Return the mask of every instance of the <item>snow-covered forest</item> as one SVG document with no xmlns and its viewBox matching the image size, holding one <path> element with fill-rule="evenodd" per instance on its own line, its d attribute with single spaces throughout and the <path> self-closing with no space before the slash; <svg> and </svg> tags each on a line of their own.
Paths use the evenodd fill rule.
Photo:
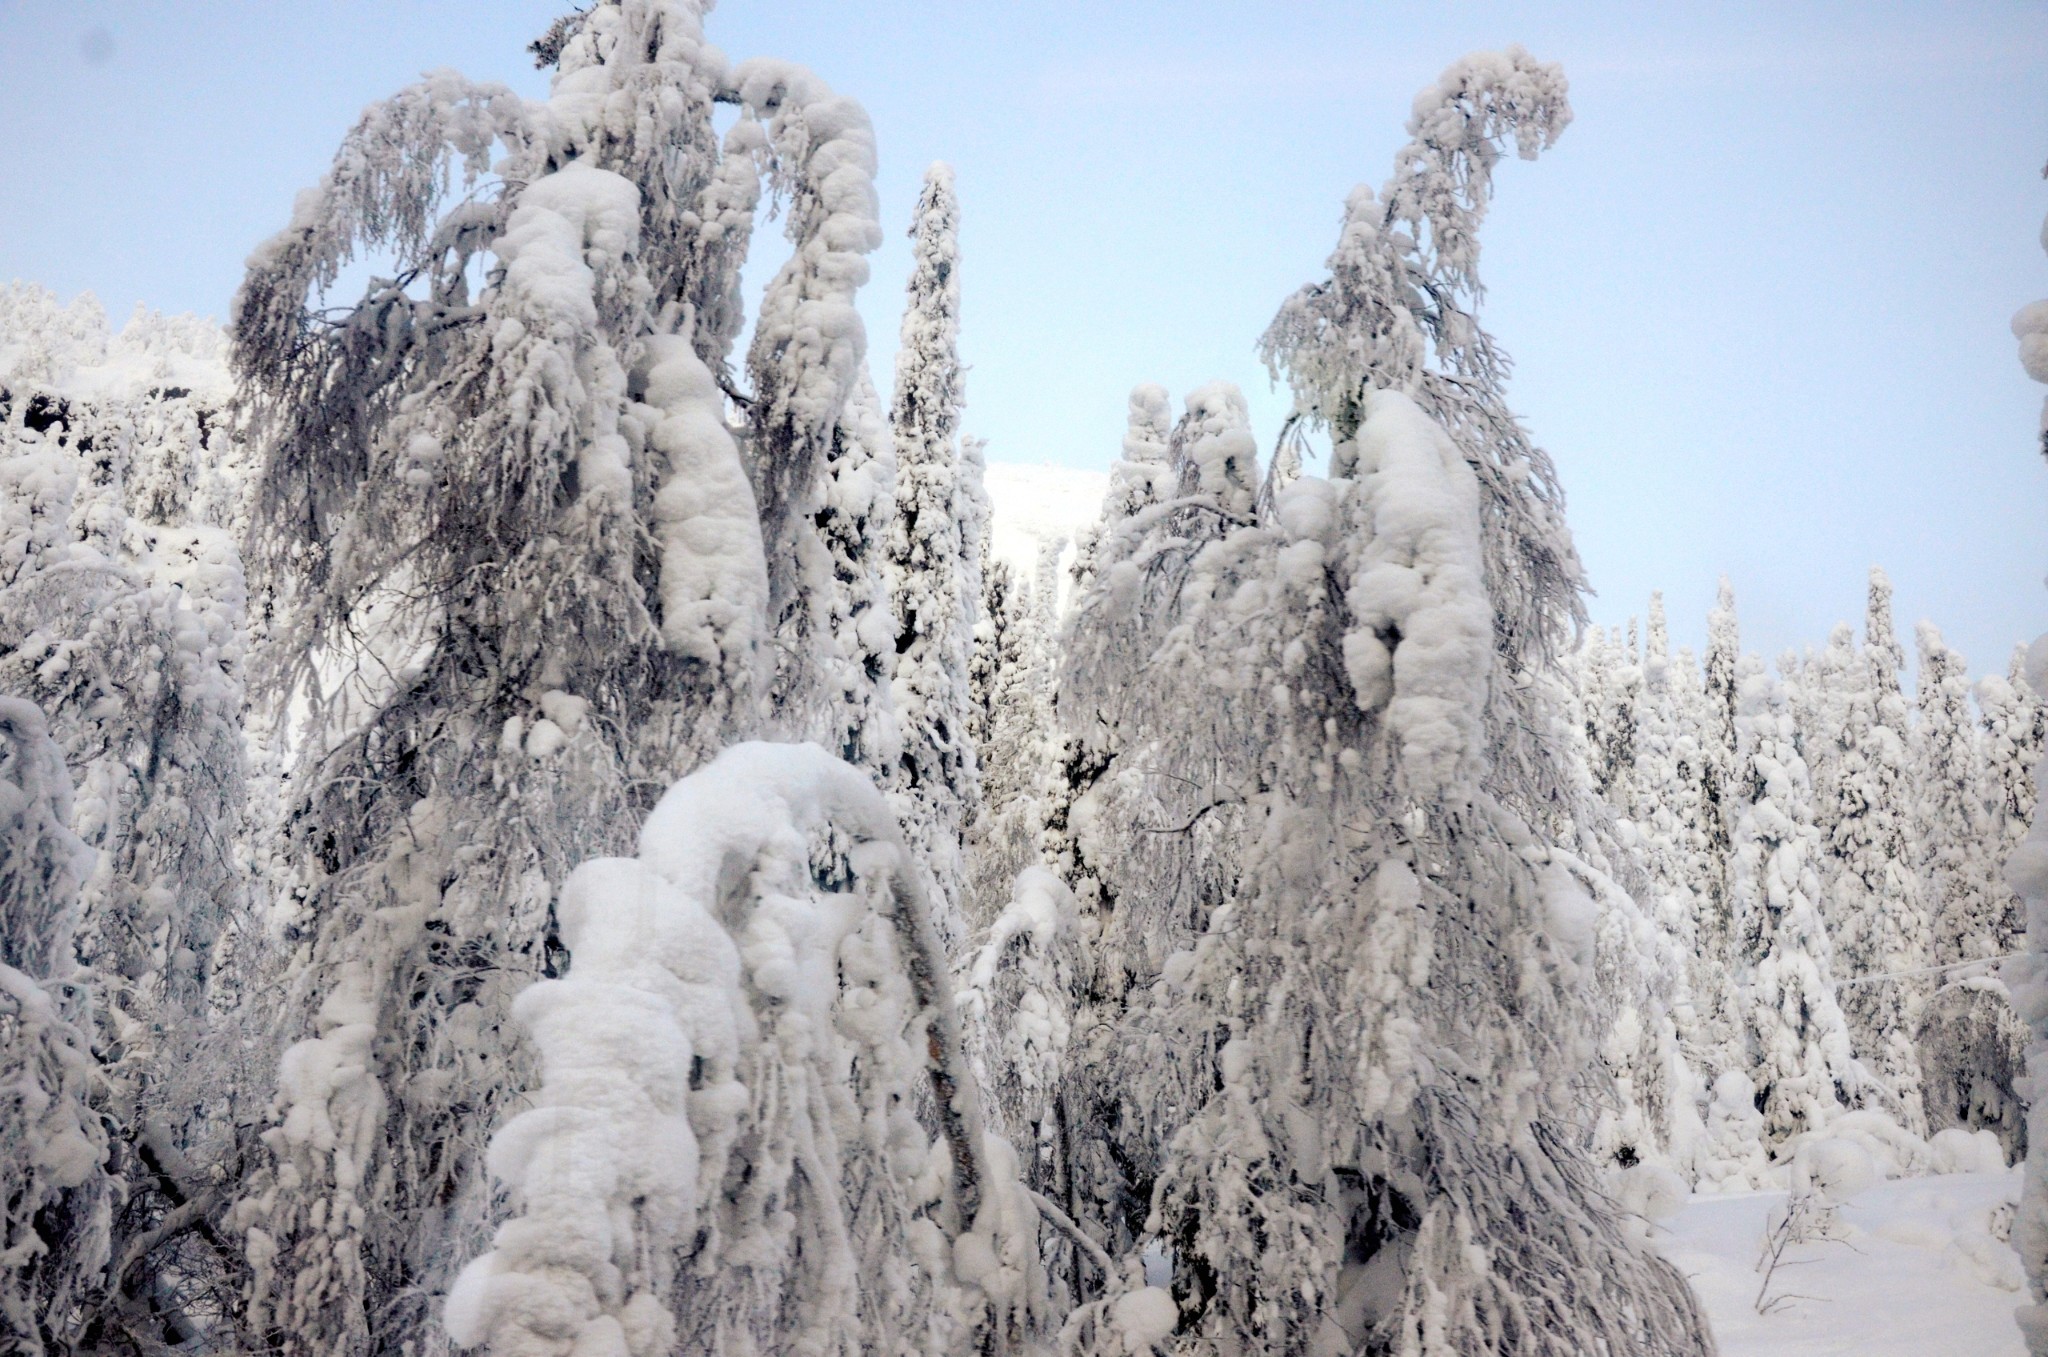
<svg viewBox="0 0 2048 1357">
<path fill-rule="evenodd" d="M 732 63 L 705 35 L 705 0 L 594 0 L 533 42 L 549 99 L 441 70 L 368 109 L 248 266 L 225 323 L 141 311 L 117 328 L 97 303 L 15 281 L 0 299 L 0 1348 L 27 1353 L 658 1357 L 673 1353 L 1701 1357 L 1799 1309 L 1800 1264 L 1856 1257 L 1860 1199 L 1872 1247 L 1929 1248 L 2006 1348 L 2048 1355 L 2048 1160 L 2029 1156 L 2029 1099 L 2048 1073 L 2048 828 L 2035 823 L 2048 725 L 2048 638 L 1969 664 L 1872 569 L 1865 615 L 1781 657 L 1748 652 L 1727 583 L 1695 655 L 1651 597 L 1624 630 L 1592 626 L 1557 469 L 1508 401 L 1509 359 L 1481 322 L 1480 233 L 1494 189 L 1567 132 L 1565 72 L 1515 47 L 1463 57 L 1420 91 L 1390 172 L 1345 198 L 1325 274 L 1276 304 L 1256 349 L 1293 404 L 1284 427 L 1257 430 L 1237 385 L 1133 389 L 1126 428 L 1101 430 L 1106 493 L 1071 539 L 991 491 L 986 449 L 964 429 L 962 194 L 943 163 L 899 212 L 875 192 L 876 135 L 856 95 L 772 58 Z M 913 246 L 894 371 L 876 380 L 856 299 L 886 231 Z M 2014 317 L 2025 371 L 2048 383 L 2048 301 Z M 787 253 L 761 292 L 740 285 L 750 253 Z M 1716 1230 L 1735 1238 L 1745 1281 L 1716 1272 Z"/>
</svg>

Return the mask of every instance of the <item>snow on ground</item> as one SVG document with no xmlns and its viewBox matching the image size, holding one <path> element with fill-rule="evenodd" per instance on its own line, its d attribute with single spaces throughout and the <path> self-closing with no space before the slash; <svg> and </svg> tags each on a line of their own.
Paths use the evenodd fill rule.
<svg viewBox="0 0 2048 1357">
<path fill-rule="evenodd" d="M 1067 539 L 1061 554 L 1061 601 L 1063 607 L 1069 580 L 1066 571 L 1074 559 L 1075 543 L 1083 529 L 1096 522 L 1107 487 L 1108 473 L 1045 465 L 992 462 L 986 466 L 985 482 L 993 506 L 991 544 L 992 557 L 1007 562 L 1024 581 L 1035 581 L 1041 542 L 1057 537 Z"/>
<path fill-rule="evenodd" d="M 1997 1237 L 1995 1215 L 2007 1222 L 2021 1185 L 2018 1170 L 1902 1179 L 1879 1183 L 1840 1208 L 1838 1239 L 1792 1246 L 1770 1282 L 1770 1297 L 1789 1297 L 1760 1316 L 1755 1308 L 1763 1278 L 1757 1267 L 1769 1216 L 1786 1202 L 1783 1191 L 1695 1198 L 1657 1234 L 1664 1252 L 1690 1278 L 1711 1318 L 1722 1357 L 2022 1357 L 2025 1351 L 2012 1311 L 2024 1298 L 2017 1254 Z"/>
</svg>

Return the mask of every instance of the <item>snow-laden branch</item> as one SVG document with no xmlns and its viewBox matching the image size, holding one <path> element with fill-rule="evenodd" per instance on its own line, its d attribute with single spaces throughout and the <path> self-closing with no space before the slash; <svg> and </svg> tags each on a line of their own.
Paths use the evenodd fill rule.
<svg viewBox="0 0 2048 1357">
<path fill-rule="evenodd" d="M 806 1318 L 781 1338 L 868 1322 L 852 1288 L 866 1247 L 863 1196 L 895 1199 L 903 1228 L 937 1232 L 944 1264 L 896 1302 L 923 1304 L 1003 1347 L 1030 1323 L 1037 1213 L 983 1131 L 979 1095 L 965 1061 L 928 902 L 885 800 L 862 774 L 813 745 L 738 744 L 669 791 L 646 819 L 636 858 L 587 861 L 564 884 L 557 919 L 572 960 L 568 976 L 534 984 L 513 1007 L 539 1052 L 540 1082 L 531 1106 L 496 1131 L 489 1163 L 520 1209 L 450 1291 L 446 1322 L 455 1341 L 505 1355 L 540 1351 L 550 1342 L 656 1357 L 680 1341 L 672 1309 L 716 1323 L 745 1272 L 802 1305 Z M 913 1086 L 861 1084 L 921 1069 L 942 1140 L 927 1169 L 946 1175 L 938 1199 L 922 1203 L 904 1141 Z M 760 1250 L 793 1226 L 804 1235 L 776 1278 Z M 787 1207 L 753 1206 L 764 1184 L 786 1181 Z M 691 1260 L 687 1285 L 675 1276 L 679 1258 Z"/>
</svg>

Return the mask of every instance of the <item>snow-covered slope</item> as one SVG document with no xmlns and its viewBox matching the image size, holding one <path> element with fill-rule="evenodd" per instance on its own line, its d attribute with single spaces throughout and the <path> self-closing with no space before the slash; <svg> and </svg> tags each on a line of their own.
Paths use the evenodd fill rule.
<svg viewBox="0 0 2048 1357">
<path fill-rule="evenodd" d="M 1044 465 L 991 462 L 986 468 L 986 483 L 993 508 L 991 551 L 993 559 L 1006 561 L 1022 580 L 1034 580 L 1041 542 L 1062 537 L 1066 543 L 1061 553 L 1061 597 L 1064 605 L 1067 585 L 1066 567 L 1072 564 L 1076 541 L 1081 531 L 1096 520 L 1107 486 L 1107 473 Z"/>
<path fill-rule="evenodd" d="M 1657 1235 L 1667 1256 L 1688 1276 L 1709 1313 L 1722 1357 L 2022 1357 L 2025 1348 L 2012 1311 L 2025 1298 L 2017 1254 L 1999 1237 L 2021 1186 L 2018 1170 L 1892 1180 L 1879 1183 L 1840 1208 L 1839 1238 L 1793 1246 L 1784 1256 L 1763 1299 L 1768 1313 L 1757 1313 L 1763 1274 L 1758 1267 L 1769 1217 L 1786 1202 L 1783 1191 L 1696 1198 Z"/>
</svg>

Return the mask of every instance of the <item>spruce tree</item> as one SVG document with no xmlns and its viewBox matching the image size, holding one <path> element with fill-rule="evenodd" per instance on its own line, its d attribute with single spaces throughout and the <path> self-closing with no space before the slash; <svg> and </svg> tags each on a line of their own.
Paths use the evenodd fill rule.
<svg viewBox="0 0 2048 1357">
<path fill-rule="evenodd" d="M 937 163 L 926 172 L 912 227 L 913 256 L 891 414 L 897 452 L 895 515 L 889 538 L 890 587 L 896 632 L 893 692 L 903 737 L 896 791 L 912 849 L 928 866 L 948 947 L 958 946 L 965 916 L 960 840 L 980 794 L 978 765 L 971 735 L 971 700 L 968 673 L 978 603 L 962 528 L 980 490 L 963 474 L 958 432 L 963 383 L 957 348 L 959 326 L 958 209 L 950 167 Z"/>
<path fill-rule="evenodd" d="M 1766 1143 L 1776 1148 L 1802 1133 L 1817 1131 L 1860 1102 L 1864 1082 L 1834 990 L 1832 949 L 1819 911 L 1819 837 L 1812 820 L 1811 789 L 1782 688 L 1753 656 L 1744 656 L 1737 670 L 1740 761 L 1729 785 L 1734 821 L 1731 902 L 1743 959 L 1742 986 L 1757 1103 L 1764 1116 Z"/>
<path fill-rule="evenodd" d="M 1999 955 L 2006 891 L 1992 889 L 1981 758 L 1964 659 L 1946 646 L 1934 624 L 1922 620 L 1915 629 L 1919 648 L 1918 719 L 1913 732 L 1914 817 L 1932 928 L 1933 962 L 1944 965 Z"/>
<path fill-rule="evenodd" d="M 1715 865 L 1708 860 L 1700 820 L 1703 805 L 1698 777 L 1699 741 L 1689 725 L 1691 688 L 1697 684 L 1689 653 L 1671 654 L 1662 596 L 1653 592 L 1649 605 L 1632 813 L 1645 872 L 1657 902 L 1655 916 L 1683 958 L 1684 974 L 1674 1007 L 1674 1020 L 1682 1051 L 1698 1082 L 1691 1091 L 1697 1113 L 1704 1115 L 1714 1080 L 1726 1070 L 1746 1070 L 1740 1030 L 1733 1021 L 1738 1008 L 1728 956 L 1701 946 L 1700 917 L 1708 881 Z"/>
<path fill-rule="evenodd" d="M 1871 570 L 1864 648 L 1842 662 L 1834 796 L 1826 846 L 1830 868 L 1826 917 L 1833 935 L 1841 1001 L 1859 1057 L 1888 1094 L 1891 1107 L 1906 1129 L 1924 1135 L 1928 1128 L 1922 1097 L 1923 1074 L 1915 1043 L 1927 999 L 1934 989 L 1924 971 L 1933 963 L 1929 919 L 1922 904 L 1909 805 L 1913 793 L 1905 705 L 1898 681 L 1903 655 L 1891 626 L 1891 585 L 1881 570 Z"/>
</svg>

